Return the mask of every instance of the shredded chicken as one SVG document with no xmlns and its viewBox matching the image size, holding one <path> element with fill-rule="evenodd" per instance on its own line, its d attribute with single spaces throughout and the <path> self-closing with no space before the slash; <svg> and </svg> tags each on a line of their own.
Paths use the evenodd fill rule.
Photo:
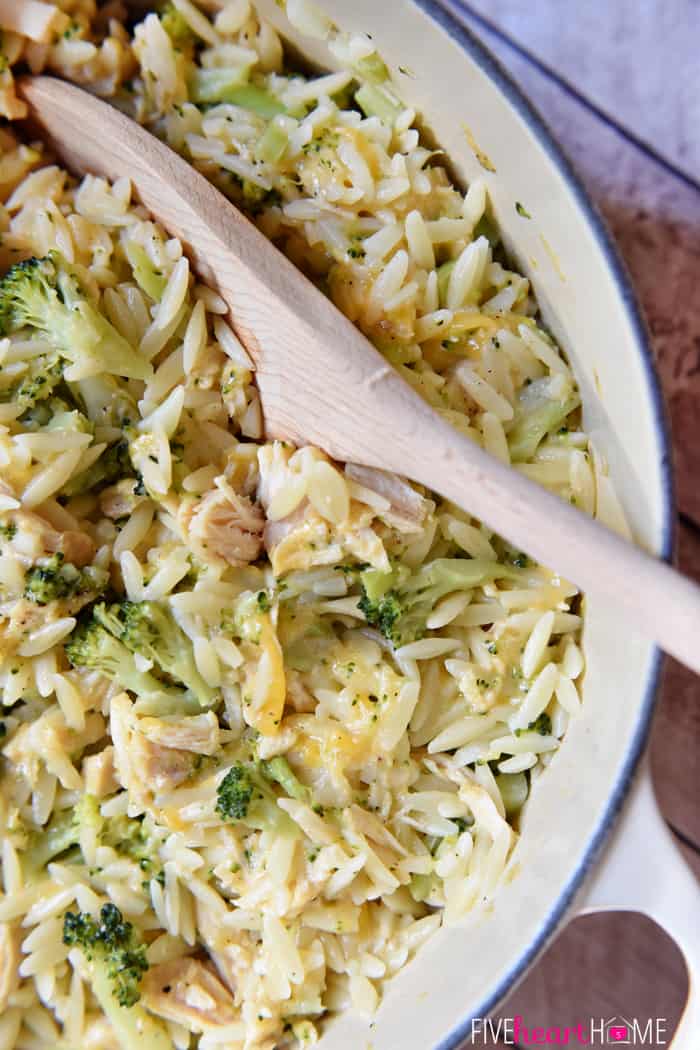
<svg viewBox="0 0 700 1050">
<path fill-rule="evenodd" d="M 45 535 L 48 551 L 53 552 L 60 551 L 64 556 L 64 560 L 80 568 L 91 562 L 95 552 L 95 546 L 91 538 L 84 533 L 72 530 L 53 534 L 56 538 Z"/>
<path fill-rule="evenodd" d="M 20 938 L 17 931 L 8 923 L 0 923 L 0 1016 L 4 1010 L 10 997 L 18 987 L 19 981 L 18 969 L 20 960 L 19 942 Z"/>
<path fill-rule="evenodd" d="M 159 745 L 134 732 L 130 741 L 130 758 L 134 771 L 134 781 L 138 784 L 151 788 L 157 793 L 170 791 L 188 779 L 193 773 L 195 760 L 191 752 Z"/>
<path fill-rule="evenodd" d="M 25 639 L 28 634 L 46 624 L 48 620 L 46 609 L 27 599 L 21 598 L 13 602 L 4 603 L 0 612 L 0 643 L 4 655 L 9 655 L 15 652 Z"/>
<path fill-rule="evenodd" d="M 388 508 L 377 511 L 378 516 L 389 525 L 404 533 L 420 533 L 428 508 L 428 502 L 409 483 L 399 476 L 383 470 L 348 463 L 345 467 L 345 473 L 348 478 L 378 495 L 388 502 Z"/>
<path fill-rule="evenodd" d="M 105 516 L 115 521 L 130 516 L 139 505 L 149 499 L 148 495 L 137 493 L 138 481 L 132 478 L 125 478 L 114 484 L 104 489 L 99 496 L 100 509 Z"/>
<path fill-rule="evenodd" d="M 223 478 L 216 478 L 217 488 L 206 493 L 196 504 L 184 504 L 180 512 L 180 522 L 188 537 L 188 541 L 197 556 L 206 562 L 213 556 L 222 560 L 233 566 L 245 565 L 257 559 L 261 552 L 263 543 L 262 536 L 265 520 L 262 510 L 258 505 L 246 496 L 238 494 Z"/>
<path fill-rule="evenodd" d="M 309 511 L 310 505 L 305 499 L 296 509 L 284 518 L 277 520 L 268 520 L 265 525 L 263 535 L 265 549 L 269 553 L 277 547 L 291 534 L 304 523 L 305 514 Z M 326 533 L 328 526 L 324 526 Z"/>
<path fill-rule="evenodd" d="M 210 711 L 199 715 L 179 718 L 171 721 L 165 718 L 145 717 L 138 720 L 138 731 L 148 740 L 160 747 L 186 751 L 197 754 L 212 755 L 219 749 L 219 723 L 214 713 Z"/>
<path fill-rule="evenodd" d="M 307 688 L 299 672 L 292 669 L 287 669 L 286 674 L 287 696 L 287 702 L 289 706 L 299 713 L 305 713 L 313 712 L 317 705 L 317 701 Z"/>
<path fill-rule="evenodd" d="M 142 990 L 142 1000 L 147 1009 L 165 1019 L 202 1032 L 234 1023 L 239 1016 L 230 993 L 211 968 L 198 959 L 187 957 L 164 963 L 149 970 L 144 979 Z"/>
<path fill-rule="evenodd" d="M 86 793 L 101 799 L 117 791 L 119 787 L 114 762 L 114 749 L 111 745 L 106 747 L 101 752 L 85 757 L 82 764 L 82 774 Z"/>
<path fill-rule="evenodd" d="M 19 598 L 13 601 L 0 604 L 0 655 L 9 657 L 24 642 L 29 634 L 48 624 L 58 617 L 74 615 L 95 598 L 95 591 L 85 591 L 46 606 L 40 605 L 26 598 Z"/>
</svg>

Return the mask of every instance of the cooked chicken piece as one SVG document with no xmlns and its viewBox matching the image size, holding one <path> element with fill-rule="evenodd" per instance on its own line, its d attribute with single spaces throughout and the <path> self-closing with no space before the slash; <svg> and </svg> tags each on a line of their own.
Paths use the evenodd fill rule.
<svg viewBox="0 0 700 1050">
<path fill-rule="evenodd" d="M 63 553 L 65 562 L 69 562 L 79 568 L 85 566 L 91 562 L 95 552 L 95 545 L 89 536 L 81 532 L 70 530 L 58 534 L 58 539 L 54 541 L 55 546 L 47 548 L 53 552 L 58 551 Z"/>
<path fill-rule="evenodd" d="M 119 787 L 114 762 L 114 748 L 110 745 L 100 752 L 84 758 L 82 764 L 82 774 L 86 793 L 101 799 L 117 791 Z"/>
<path fill-rule="evenodd" d="M 292 570 L 305 570 L 314 566 L 334 564 L 342 560 L 343 549 L 340 543 L 334 542 L 330 525 L 312 507 L 305 499 L 302 504 L 286 517 L 275 521 L 267 521 L 263 534 L 264 544 L 276 576 Z"/>
<path fill-rule="evenodd" d="M 0 1016 L 4 1010 L 10 997 L 15 991 L 19 984 L 19 977 L 18 970 L 20 959 L 19 943 L 20 939 L 19 934 L 9 923 L 0 923 Z"/>
<path fill-rule="evenodd" d="M 48 605 L 40 605 L 26 598 L 18 598 L 12 602 L 5 602 L 0 605 L 0 652 L 2 656 L 9 656 L 24 642 L 29 634 L 57 618 L 65 616 L 73 616 L 96 597 L 95 591 L 86 591 Z"/>
<path fill-rule="evenodd" d="M 216 478 L 217 488 L 210 491 L 195 504 L 184 504 L 180 512 L 180 522 L 194 552 L 202 561 L 210 560 L 214 556 L 233 566 L 242 566 L 255 560 L 262 550 L 262 534 L 265 523 L 263 512 L 258 505 L 245 496 L 239 494 L 222 478 Z"/>
<path fill-rule="evenodd" d="M 358 504 L 354 504 L 349 520 L 340 527 L 334 527 L 324 520 L 306 500 L 284 519 L 267 522 L 263 534 L 265 547 L 276 575 L 295 570 L 306 570 L 317 566 L 339 564 L 348 554 L 381 570 L 389 570 L 389 561 L 381 539 L 373 530 L 362 523 L 366 516 L 362 511 L 356 515 Z"/>
<path fill-rule="evenodd" d="M 371 527 L 376 511 L 358 501 L 351 501 L 349 512 L 341 522 L 333 523 L 322 516 L 305 495 L 306 485 L 304 470 L 309 466 L 316 467 L 323 458 L 318 451 L 307 447 L 294 451 L 280 442 L 260 448 L 258 455 L 260 478 L 258 485 L 258 498 L 268 516 L 263 535 L 265 548 L 270 558 L 275 576 L 293 570 L 305 570 L 318 566 L 337 564 L 350 555 L 381 570 L 389 569 L 389 561 L 381 539 Z"/>
<path fill-rule="evenodd" d="M 91 538 L 85 533 L 75 530 L 58 531 L 47 520 L 37 513 L 21 510 L 8 513 L 8 519 L 16 528 L 20 541 L 15 546 L 21 554 L 26 556 L 30 563 L 42 556 L 60 552 L 64 555 L 65 562 L 70 562 L 79 568 L 91 562 L 95 552 L 95 546 Z"/>
<path fill-rule="evenodd" d="M 123 1050 L 115 1036 L 110 1022 L 104 1017 L 97 1017 L 93 1014 L 89 1014 L 86 1018 L 86 1025 L 81 1040 L 81 1050 Z"/>
<path fill-rule="evenodd" d="M 25 639 L 28 634 L 46 624 L 48 620 L 46 609 L 25 598 L 20 598 L 15 601 L 3 603 L 0 613 L 0 645 L 3 655 L 7 656 L 14 652 Z"/>
<path fill-rule="evenodd" d="M 145 787 L 150 788 L 156 793 L 170 791 L 188 779 L 193 773 L 195 760 L 191 752 L 171 748 L 158 745 L 137 733 L 131 735 L 130 748 L 130 759 L 134 770 L 136 782 Z"/>
<path fill-rule="evenodd" d="M 317 705 L 317 701 L 306 687 L 299 672 L 292 669 L 288 669 L 286 674 L 287 694 L 287 702 L 297 713 L 313 712 Z"/>
<path fill-rule="evenodd" d="M 304 524 L 304 520 L 307 514 L 316 514 L 312 511 L 308 501 L 304 500 L 295 510 L 288 515 L 278 520 L 268 520 L 265 525 L 263 535 L 265 549 L 269 553 L 278 546 L 292 533 Z M 328 530 L 328 525 L 318 518 L 323 525 L 326 539 Z"/>
<path fill-rule="evenodd" d="M 378 510 L 377 515 L 389 525 L 404 533 L 415 533 L 420 531 L 428 510 L 428 502 L 409 483 L 399 476 L 383 470 L 348 463 L 345 467 L 345 473 L 347 477 L 380 496 L 390 504 L 387 510 Z"/>
<path fill-rule="evenodd" d="M 161 964 L 150 969 L 144 977 L 142 989 L 142 999 L 146 1008 L 158 1016 L 201 1032 L 235 1023 L 239 1016 L 230 993 L 211 969 L 198 959 L 188 957 Z"/>
<path fill-rule="evenodd" d="M 130 516 L 137 507 L 149 498 L 146 494 L 137 492 L 138 480 L 131 478 L 125 478 L 114 484 L 104 489 L 99 496 L 100 509 L 105 516 L 113 520 L 118 520 Z"/>
<path fill-rule="evenodd" d="M 219 724 L 215 714 L 211 711 L 195 716 L 167 718 L 145 717 L 138 720 L 138 732 L 148 740 L 160 747 L 186 751 L 198 754 L 210 755 L 215 753 L 219 746 Z"/>
</svg>

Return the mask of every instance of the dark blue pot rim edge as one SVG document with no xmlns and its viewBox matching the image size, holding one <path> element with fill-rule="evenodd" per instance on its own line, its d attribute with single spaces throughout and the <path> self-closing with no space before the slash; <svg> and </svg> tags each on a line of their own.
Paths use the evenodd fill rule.
<svg viewBox="0 0 700 1050">
<path fill-rule="evenodd" d="M 435 0 L 412 0 L 415 4 L 444 29 L 499 89 L 527 126 L 563 177 L 594 235 L 616 286 L 636 342 L 637 353 L 643 364 L 648 397 L 653 415 L 660 460 L 662 511 L 660 554 L 667 561 L 672 560 L 674 544 L 674 513 L 675 503 L 667 416 L 650 348 L 648 331 L 629 275 L 602 217 L 586 191 L 572 165 L 540 114 L 494 56 L 457 16 Z M 577 868 L 556 898 L 537 935 L 485 999 L 467 1014 L 451 1032 L 435 1046 L 435 1050 L 454 1050 L 469 1036 L 472 1018 L 489 1016 L 558 931 L 584 879 L 595 863 L 623 805 L 648 738 L 655 705 L 663 657 L 658 649 L 652 652 L 644 695 L 640 704 L 636 725 L 613 789 Z"/>
</svg>

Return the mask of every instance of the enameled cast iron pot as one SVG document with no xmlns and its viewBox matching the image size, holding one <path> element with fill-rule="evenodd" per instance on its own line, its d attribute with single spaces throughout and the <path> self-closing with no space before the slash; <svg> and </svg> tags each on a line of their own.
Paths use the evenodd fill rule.
<svg viewBox="0 0 700 1050">
<path fill-rule="evenodd" d="M 583 910 L 610 907 L 647 912 L 669 931 L 684 950 L 692 983 L 700 972 L 700 931 L 697 886 L 659 817 L 646 768 L 639 769 L 653 712 L 660 664 L 659 653 L 605 605 L 588 598 L 584 643 L 586 658 L 582 716 L 573 722 L 548 771 L 535 785 L 508 873 L 493 905 L 458 927 L 440 931 L 389 986 L 373 1027 L 350 1014 L 330 1023 L 320 1045 L 331 1050 L 452 1050 L 471 1033 L 471 1020 L 493 1012 L 564 922 Z M 660 395 L 644 328 L 630 283 L 601 220 L 542 121 L 498 64 L 460 23 L 433 0 L 322 0 L 320 6 L 345 30 L 369 34 L 392 71 L 402 66 L 410 75 L 395 74 L 397 87 L 450 160 L 454 174 L 465 183 L 478 176 L 486 180 L 491 202 L 507 247 L 520 269 L 531 279 L 544 319 L 572 361 L 582 393 L 586 428 L 605 456 L 637 541 L 664 558 L 671 557 L 674 514 L 668 440 Z M 274 0 L 263 0 L 261 7 L 291 43 L 312 63 L 330 69 L 335 63 L 323 44 L 293 31 Z M 693 987 L 673 1050 L 692 1050 L 700 1045 L 700 1005 Z M 521 201 L 533 219 L 526 223 L 515 209 Z M 485 170 L 475 154 L 487 157 L 495 171 Z M 613 843 L 602 849 L 619 816 Z M 561 1017 L 561 1026 L 581 1019 Z"/>
</svg>

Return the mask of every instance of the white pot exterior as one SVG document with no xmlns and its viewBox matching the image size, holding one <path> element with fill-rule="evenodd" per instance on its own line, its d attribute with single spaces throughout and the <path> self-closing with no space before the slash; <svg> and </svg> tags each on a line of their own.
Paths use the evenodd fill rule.
<svg viewBox="0 0 700 1050">
<path fill-rule="evenodd" d="M 599 220 L 543 126 L 492 59 L 429 0 L 324 0 L 322 6 L 344 30 L 369 33 L 392 72 L 400 65 L 411 75 L 393 74 L 396 87 L 449 158 L 455 175 L 463 182 L 482 176 L 508 248 L 522 271 L 531 279 L 545 320 L 574 365 L 582 393 L 586 427 L 605 456 L 637 540 L 648 549 L 666 557 L 670 554 L 672 499 L 663 412 L 643 330 L 629 286 Z M 373 1025 L 348 1014 L 330 1023 L 320 1045 L 331 1050 L 416 1050 L 455 1047 L 468 1031 L 469 1018 L 486 1014 L 510 988 L 560 923 L 622 802 L 647 735 L 658 670 L 658 654 L 608 607 L 589 601 L 584 640 L 587 663 L 582 716 L 572 724 L 547 773 L 536 784 L 507 877 L 494 905 L 456 928 L 440 931 L 389 987 Z M 291 32 L 274 0 L 265 0 L 260 6 L 305 55 L 327 68 L 333 65 L 323 45 Z M 466 128 L 497 170 L 485 171 L 474 156 Z M 520 201 L 533 218 L 528 222 L 515 209 Z"/>
</svg>

